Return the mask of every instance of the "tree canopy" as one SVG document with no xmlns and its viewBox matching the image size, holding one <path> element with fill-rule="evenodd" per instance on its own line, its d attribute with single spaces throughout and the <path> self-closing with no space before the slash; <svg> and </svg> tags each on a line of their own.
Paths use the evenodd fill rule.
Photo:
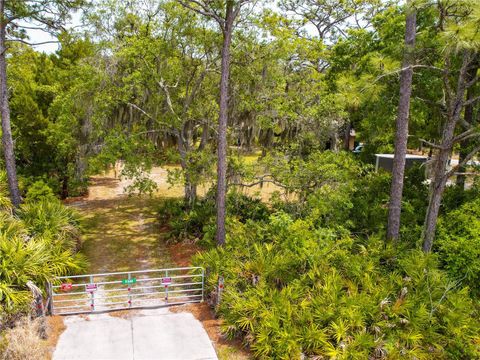
<svg viewBox="0 0 480 360">
<path fill-rule="evenodd" d="M 30 227 L 27 218 L 55 197 L 63 199 L 87 194 L 91 176 L 107 170 L 130 180 L 127 193 L 156 195 L 156 183 L 149 177 L 152 167 L 165 167 L 169 184 L 182 186 L 183 199 L 162 203 L 160 218 L 166 219 L 173 239 L 197 241 L 207 249 L 194 260 L 213 269 L 207 284 L 211 289 L 224 273 L 232 286 L 218 312 L 227 320 L 227 334 L 242 337 L 258 358 L 299 358 L 304 355 L 337 358 L 473 358 L 478 355 L 478 327 L 468 319 L 478 315 L 478 234 L 475 217 L 479 215 L 478 159 L 480 132 L 480 2 L 475 0 L 281 0 L 274 2 L 254 0 L 96 0 L 0 1 L 0 106 L 2 122 L 2 182 L 0 189 L 0 217 L 7 223 L 22 223 L 19 232 L 11 235 L 14 246 Z M 59 50 L 49 53 L 38 51 L 32 33 L 36 28 L 50 33 Z M 375 169 L 375 154 L 394 154 L 392 170 Z M 52 246 L 54 250 L 67 248 L 71 269 L 81 265 L 70 243 Z M 424 156 L 424 165 L 410 167 L 405 155 Z M 22 247 L 25 261 L 38 250 Z M 13 250 L 0 236 L 6 254 Z M 257 302 L 278 310 L 275 316 Z M 246 195 L 258 192 L 258 200 Z M 265 277 L 257 283 L 249 278 Z"/>
</svg>

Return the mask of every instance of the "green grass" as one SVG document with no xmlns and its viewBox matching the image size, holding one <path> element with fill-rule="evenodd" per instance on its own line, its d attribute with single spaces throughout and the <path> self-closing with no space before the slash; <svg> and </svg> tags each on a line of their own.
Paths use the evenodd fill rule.
<svg viewBox="0 0 480 360">
<path fill-rule="evenodd" d="M 247 165 L 255 165 L 258 161 L 258 160 L 261 155 L 261 151 L 257 151 L 255 152 L 250 154 L 244 155 L 242 155 L 242 158 Z"/>
<path fill-rule="evenodd" d="M 163 234 L 156 219 L 155 206 L 161 200 L 147 197 L 132 197 L 104 200 L 89 200 L 85 206 L 78 209 L 85 215 L 84 226 L 84 238 L 82 251 L 90 261 L 89 272 L 94 273 L 99 272 L 122 271 L 168 267 L 172 264 Z"/>
</svg>

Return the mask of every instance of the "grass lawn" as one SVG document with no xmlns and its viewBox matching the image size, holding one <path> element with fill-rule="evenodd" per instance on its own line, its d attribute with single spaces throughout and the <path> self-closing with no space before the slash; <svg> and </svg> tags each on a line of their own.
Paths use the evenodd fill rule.
<svg viewBox="0 0 480 360">
<path fill-rule="evenodd" d="M 90 201 L 81 210 L 85 217 L 84 228 L 84 239 L 82 251 L 90 261 L 89 271 L 93 273 L 102 272 L 124 271 L 170 267 L 173 266 L 166 243 L 164 239 L 165 235 L 161 230 L 156 217 L 155 206 L 159 200 L 143 197 L 127 197 L 118 199 L 96 200 Z"/>
</svg>

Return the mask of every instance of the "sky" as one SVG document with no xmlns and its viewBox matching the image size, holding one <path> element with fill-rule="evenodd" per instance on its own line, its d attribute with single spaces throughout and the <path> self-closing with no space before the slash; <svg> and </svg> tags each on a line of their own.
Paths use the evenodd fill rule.
<svg viewBox="0 0 480 360">
<path fill-rule="evenodd" d="M 51 41 L 55 41 L 57 39 L 48 33 L 40 30 L 26 29 L 27 33 L 29 37 L 29 42 L 33 44 Z M 59 43 L 48 43 L 34 46 L 35 50 L 42 52 L 49 53 L 53 53 L 59 49 Z M 67 28 L 77 27 L 81 25 L 82 12 L 78 11 L 72 14 L 72 18 L 67 24 Z M 278 9 L 276 1 L 272 1 L 271 3 L 267 3 L 270 8 L 274 9 Z M 306 27 L 307 32 L 314 34 L 316 30 L 311 25 Z M 24 25 L 28 25 L 32 26 L 32 24 L 24 22 Z"/>
<path fill-rule="evenodd" d="M 29 43 L 40 43 L 48 41 L 54 41 L 57 39 L 46 32 L 41 30 L 27 29 L 27 33 L 29 37 Z M 53 53 L 59 49 L 59 43 L 49 43 L 47 44 L 38 45 L 34 46 L 35 50 L 42 52 L 49 53 Z M 72 18 L 67 25 L 67 28 L 71 28 L 77 26 L 81 24 L 81 12 L 76 12 L 72 14 Z M 33 25 L 26 22 L 22 25 Z"/>
</svg>

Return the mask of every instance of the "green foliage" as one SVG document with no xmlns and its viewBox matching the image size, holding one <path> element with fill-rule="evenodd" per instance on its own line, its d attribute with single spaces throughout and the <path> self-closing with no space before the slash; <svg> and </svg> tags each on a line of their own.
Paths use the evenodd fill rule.
<svg viewBox="0 0 480 360">
<path fill-rule="evenodd" d="M 179 199 L 167 199 L 163 200 L 158 209 L 159 218 L 162 223 L 167 224 L 170 230 L 169 234 L 170 238 L 177 241 L 189 239 L 196 241 L 200 239 L 203 240 L 203 244 L 209 247 L 213 244 L 213 238 L 215 231 L 215 202 L 214 193 L 211 191 L 203 198 L 196 201 L 192 206 Z M 234 219 L 243 223 L 250 219 L 258 221 L 263 221 L 268 218 L 270 211 L 265 204 L 262 203 L 260 199 L 252 198 L 239 192 L 233 191 L 227 195 L 227 212 L 230 222 Z"/>
<path fill-rule="evenodd" d="M 445 190 L 444 195 L 442 199 L 441 211 L 445 214 L 457 209 L 464 204 L 480 197 L 480 184 L 477 177 L 472 185 L 472 186 L 467 189 L 462 189 L 457 186 L 448 186 Z"/>
<path fill-rule="evenodd" d="M 377 173 L 370 170 L 364 177 L 359 179 L 358 190 L 354 193 L 352 201 L 353 201 L 352 221 L 356 232 L 370 234 L 373 232 L 383 229 L 386 225 L 390 187 L 391 185 L 391 174 L 384 172 Z"/>
<path fill-rule="evenodd" d="M 354 209 L 353 199 L 354 193 L 357 188 L 357 179 L 363 176 L 366 170 L 356 159 L 346 152 L 335 153 L 331 151 L 314 151 L 304 159 L 288 154 L 279 154 L 269 155 L 264 161 L 264 167 L 270 171 L 275 183 L 283 189 L 283 196 L 274 195 L 272 199 L 272 207 L 278 210 L 282 210 L 297 218 L 307 218 L 325 227 L 340 227 L 347 228 L 351 227 L 351 213 Z"/>
<path fill-rule="evenodd" d="M 72 210 L 67 208 L 58 201 L 44 198 L 38 202 L 34 202 L 31 197 L 29 202 L 23 205 L 16 215 L 12 215 L 10 211 L 0 211 L 0 322 L 7 321 L 10 315 L 27 310 L 31 299 L 29 291 L 26 286 L 27 282 L 31 281 L 45 290 L 46 283 L 52 280 L 57 276 L 80 272 L 86 268 L 86 259 L 76 252 L 79 236 L 79 216 Z"/>
<path fill-rule="evenodd" d="M 25 202 L 28 203 L 42 201 L 54 202 L 57 199 L 54 194 L 51 188 L 41 180 L 38 180 L 31 185 L 28 189 L 27 193 L 25 197 Z"/>
<path fill-rule="evenodd" d="M 350 214 L 352 223 L 352 229 L 355 233 L 369 235 L 383 231 L 386 227 L 391 181 L 391 174 L 383 171 L 377 173 L 372 171 L 367 171 L 358 180 L 356 186 L 356 190 L 352 196 L 353 208 Z M 428 198 L 428 187 L 425 181 L 425 168 L 415 166 L 406 170 L 404 182 L 404 187 L 402 207 L 402 224 L 401 233 L 402 241 L 414 244 L 419 239 L 426 209 Z"/>
<path fill-rule="evenodd" d="M 80 215 L 72 209 L 65 206 L 58 201 L 50 201 L 45 199 L 35 203 L 26 203 L 22 205 L 18 212 L 18 217 L 24 224 L 29 236 L 34 237 L 45 237 L 67 248 L 75 249 L 79 247 L 80 233 Z"/>
<path fill-rule="evenodd" d="M 284 154 L 280 153 L 270 155 L 264 160 L 265 166 L 271 173 L 273 178 L 281 184 L 287 192 L 297 193 L 301 200 L 306 199 L 307 195 L 327 185 L 338 188 L 338 187 L 347 186 L 360 174 L 361 168 L 358 162 L 349 154 L 345 152 L 319 151 L 313 152 L 304 159 L 288 153 Z"/>
<path fill-rule="evenodd" d="M 244 224 L 232 222 L 226 247 L 212 250 L 197 256 L 194 263 L 210 269 L 207 287 L 213 290 L 219 275 L 224 276 L 226 285 L 219 312 L 224 320 L 224 331 L 231 337 L 240 336 L 258 358 L 300 359 L 302 355 L 330 358 L 365 358 L 470 359 L 480 356 L 478 314 L 466 290 L 458 288 L 438 266 L 434 256 L 404 249 L 385 248 L 383 241 L 373 238 L 367 241 L 360 241 L 344 236 L 340 238 L 329 230 L 315 227 L 311 222 L 291 219 L 287 214 L 272 214 L 269 223 L 248 222 Z"/>
<path fill-rule="evenodd" d="M 60 244 L 47 237 L 30 238 L 26 236 L 26 231 L 12 235 L 2 231 L 0 235 L 0 254 L 2 261 L 0 268 L 0 313 L 4 311 L 10 313 L 26 310 L 30 300 L 30 293 L 26 286 L 28 281 L 32 281 L 39 286 L 45 288 L 47 282 L 52 281 L 55 276 L 77 273 L 85 268 L 86 260 L 72 249 L 66 249 Z"/>
<path fill-rule="evenodd" d="M 6 172 L 2 171 L 0 171 L 0 213 L 3 211 L 11 211 L 12 207 L 12 206 L 9 195 L 8 189 Z"/>
<path fill-rule="evenodd" d="M 28 178 L 28 183 L 33 183 L 40 179 L 47 183 L 55 193 L 65 197 L 72 193 L 80 192 L 84 187 L 86 166 L 85 165 L 88 147 L 86 143 L 90 139 L 91 121 L 86 114 L 90 105 L 85 99 L 85 93 L 90 85 L 96 81 L 94 71 L 87 72 L 88 67 L 78 63 L 80 59 L 89 55 L 93 45 L 87 40 L 76 40 L 63 34 L 62 39 L 62 50 L 53 56 L 39 53 L 24 45 L 15 45 L 10 48 L 8 72 L 10 84 L 12 88 L 10 102 L 13 134 L 16 139 L 15 148 L 18 171 L 22 176 Z"/>
<path fill-rule="evenodd" d="M 460 280 L 464 284 L 469 285 L 472 290 L 476 295 L 480 294 L 480 198 L 476 199 L 466 203 L 457 209 L 446 213 L 442 218 L 439 224 L 438 233 L 437 250 L 444 267 L 450 274 L 453 277 Z"/>
</svg>

